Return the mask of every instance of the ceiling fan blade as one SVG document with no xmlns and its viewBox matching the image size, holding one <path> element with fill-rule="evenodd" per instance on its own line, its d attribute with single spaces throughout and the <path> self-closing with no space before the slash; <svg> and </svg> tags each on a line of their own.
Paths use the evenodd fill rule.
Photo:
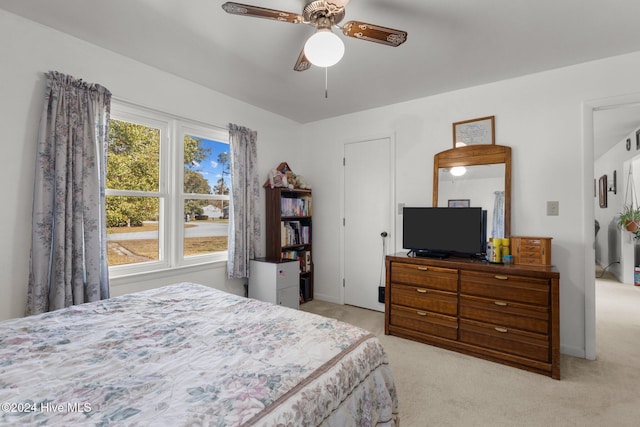
<svg viewBox="0 0 640 427">
<path fill-rule="evenodd" d="M 307 70 L 311 67 L 311 63 L 306 57 L 303 48 L 303 51 L 302 49 L 294 67 L 294 71 L 303 71 Z"/>
<path fill-rule="evenodd" d="M 227 2 L 222 5 L 222 7 L 227 13 L 255 17 L 268 19 L 293 23 L 302 23 L 304 20 L 301 15 L 294 13 L 248 5 L 232 2 Z"/>
<path fill-rule="evenodd" d="M 347 36 L 392 46 L 398 46 L 406 41 L 407 37 L 407 32 L 357 21 L 348 21 L 343 28 L 343 34 Z"/>
</svg>

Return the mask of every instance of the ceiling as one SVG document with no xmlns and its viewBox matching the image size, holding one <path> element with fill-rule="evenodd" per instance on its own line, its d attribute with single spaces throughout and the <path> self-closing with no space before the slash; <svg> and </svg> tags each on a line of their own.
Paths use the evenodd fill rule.
<svg viewBox="0 0 640 427">
<path fill-rule="evenodd" d="M 408 31 L 407 42 L 396 48 L 343 36 L 346 54 L 338 64 L 328 69 L 328 95 L 325 99 L 325 71 L 315 66 L 303 73 L 292 70 L 305 41 L 315 30 L 310 26 L 227 14 L 221 9 L 222 0 L 0 0 L 1 8 L 182 77 L 227 95 L 301 123 L 305 123 L 504 79 L 640 50 L 640 0 L 455 0 L 350 0 L 343 23 L 355 20 Z M 306 0 L 239 0 L 247 4 L 301 14 Z M 622 139 L 629 131 L 617 130 Z"/>
<path fill-rule="evenodd" d="M 612 108 L 597 110 L 594 113 L 594 158 L 597 159 L 618 143 L 629 137 L 629 134 L 640 128 L 640 104 L 628 104 Z M 632 151 L 637 151 L 635 137 L 632 137 Z M 620 150 L 624 149 L 624 144 L 620 144 Z"/>
</svg>

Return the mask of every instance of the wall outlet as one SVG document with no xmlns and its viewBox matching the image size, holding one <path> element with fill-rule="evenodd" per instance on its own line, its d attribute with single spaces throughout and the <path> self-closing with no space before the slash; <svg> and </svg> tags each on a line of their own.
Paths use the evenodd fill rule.
<svg viewBox="0 0 640 427">
<path fill-rule="evenodd" d="M 559 202 L 557 201 L 547 201 L 547 216 L 558 216 L 559 214 Z"/>
</svg>

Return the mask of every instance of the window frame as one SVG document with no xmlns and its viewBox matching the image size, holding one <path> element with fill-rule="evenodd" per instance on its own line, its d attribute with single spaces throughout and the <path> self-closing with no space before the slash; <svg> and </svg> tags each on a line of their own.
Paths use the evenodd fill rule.
<svg viewBox="0 0 640 427">
<path fill-rule="evenodd" d="M 228 200 L 231 204 L 231 199 L 230 195 L 198 194 L 184 192 L 184 150 L 179 147 L 184 147 L 184 136 L 187 135 L 205 138 L 229 144 L 229 137 L 227 129 L 223 130 L 209 126 L 205 126 L 191 121 L 185 121 L 175 126 L 175 141 L 180 143 L 175 144 L 177 152 L 175 154 L 177 161 L 173 165 L 178 169 L 174 172 L 177 179 L 175 195 L 179 199 L 175 201 L 178 205 L 175 211 L 183 216 L 185 199 L 220 200 Z M 174 246 L 176 259 L 179 260 L 179 266 L 191 265 L 195 265 L 207 262 L 226 262 L 228 258 L 228 250 L 214 253 L 195 255 L 187 257 L 184 256 L 184 222 L 175 221 L 176 228 L 174 232 L 177 240 L 183 244 Z"/>
<path fill-rule="evenodd" d="M 106 189 L 105 196 L 138 196 L 159 198 L 158 260 L 138 263 L 109 266 L 109 275 L 114 278 L 177 269 L 205 264 L 226 262 L 228 258 L 228 250 L 212 253 L 184 257 L 184 199 L 192 199 L 231 200 L 229 196 L 184 193 L 184 134 L 229 143 L 229 138 L 227 129 L 207 123 L 200 122 L 128 103 L 124 101 L 112 99 L 110 119 L 130 122 L 160 129 L 160 144 L 159 187 L 158 192 Z"/>
</svg>

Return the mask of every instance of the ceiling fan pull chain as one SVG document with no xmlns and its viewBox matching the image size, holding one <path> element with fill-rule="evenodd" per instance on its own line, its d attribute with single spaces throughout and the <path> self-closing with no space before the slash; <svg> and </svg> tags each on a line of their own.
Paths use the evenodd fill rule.
<svg viewBox="0 0 640 427">
<path fill-rule="evenodd" d="M 325 99 L 329 98 L 328 97 L 328 67 L 325 67 Z"/>
</svg>

